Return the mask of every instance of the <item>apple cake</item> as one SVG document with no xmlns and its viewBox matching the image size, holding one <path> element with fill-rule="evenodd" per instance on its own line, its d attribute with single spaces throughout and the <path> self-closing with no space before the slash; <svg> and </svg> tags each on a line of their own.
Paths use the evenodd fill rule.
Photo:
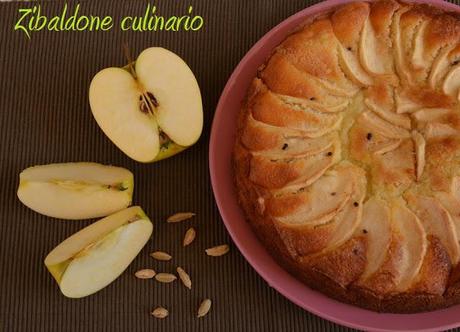
<svg viewBox="0 0 460 332">
<path fill-rule="evenodd" d="M 357 2 L 339 6 L 308 21 L 291 34 L 275 49 L 252 82 L 238 117 L 238 133 L 233 156 L 235 179 L 239 200 L 248 220 L 260 239 L 279 263 L 311 287 L 339 300 L 376 311 L 401 313 L 432 310 L 460 303 L 460 105 L 460 16 L 425 4 L 408 4 L 390 0 L 370 2 Z"/>
</svg>

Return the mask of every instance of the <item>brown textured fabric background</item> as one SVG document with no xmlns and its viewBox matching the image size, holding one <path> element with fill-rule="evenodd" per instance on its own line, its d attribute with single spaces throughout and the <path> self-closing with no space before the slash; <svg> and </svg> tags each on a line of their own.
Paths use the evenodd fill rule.
<svg viewBox="0 0 460 332">
<path fill-rule="evenodd" d="M 268 286 L 249 265 L 233 245 L 229 254 L 220 258 L 209 258 L 204 253 L 204 248 L 223 243 L 231 243 L 213 199 L 208 170 L 208 144 L 211 123 L 218 98 L 230 74 L 241 58 L 260 37 L 279 22 L 316 1 L 294 0 L 200 0 L 176 1 L 157 0 L 157 13 L 166 16 L 185 13 L 188 5 L 193 5 L 194 13 L 205 17 L 205 27 L 197 32 L 122 32 L 116 25 L 110 32 L 37 32 L 28 40 L 23 33 L 12 31 L 20 8 L 34 3 L 0 3 L 0 279 L 0 331 L 319 331 L 343 331 L 347 329 L 328 322 L 300 309 Z M 155 224 L 153 238 L 123 275 L 104 290 L 87 298 L 71 300 L 64 297 L 43 264 L 44 257 L 55 245 L 90 222 L 86 221 L 61 221 L 42 216 L 22 206 L 16 197 L 19 171 L 31 165 L 71 161 L 90 161 L 123 166 L 135 173 L 134 203 L 142 206 Z M 90 81 L 94 74 L 104 67 L 125 65 L 122 46 L 127 41 L 134 57 L 149 46 L 162 46 L 176 52 L 186 60 L 195 73 L 202 91 L 205 120 L 204 132 L 197 145 L 176 157 L 152 164 L 142 164 L 132 161 L 113 145 L 98 127 L 90 112 L 87 93 Z M 142 15 L 148 1 L 80 1 L 82 14 L 111 15 L 116 23 L 127 13 Z M 132 273 L 141 268 L 153 268 L 158 271 L 173 272 L 177 265 L 185 267 L 192 277 L 194 287 L 190 292 L 179 283 L 163 284 L 135 279 Z M 179 211 L 192 211 L 198 214 L 191 222 L 171 225 L 164 223 L 165 217 Z M 201 300 L 207 297 L 213 300 L 212 311 L 203 319 L 195 319 L 197 308 Z M 190 225 L 197 229 L 197 240 L 184 250 L 181 245 L 183 234 Z M 171 252 L 175 258 L 170 262 L 158 263 L 147 255 L 157 249 Z M 156 320 L 148 314 L 158 304 L 170 309 L 170 316 L 164 320 Z M 63 2 L 42 2 L 42 11 L 49 16 L 60 13 Z"/>
</svg>

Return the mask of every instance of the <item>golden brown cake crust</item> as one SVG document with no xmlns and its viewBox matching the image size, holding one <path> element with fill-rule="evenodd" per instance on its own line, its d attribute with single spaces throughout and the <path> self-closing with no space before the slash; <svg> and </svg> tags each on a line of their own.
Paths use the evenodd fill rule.
<svg viewBox="0 0 460 332">
<path fill-rule="evenodd" d="M 380 312 L 406 313 L 433 310 L 460 303 L 460 97 L 460 20 L 458 14 L 444 12 L 428 5 L 411 5 L 391 0 L 357 2 L 341 6 L 307 23 L 285 39 L 273 52 L 252 83 L 238 117 L 237 137 L 233 157 L 235 182 L 239 201 L 254 231 L 276 260 L 291 273 L 311 287 L 341 301 Z"/>
</svg>

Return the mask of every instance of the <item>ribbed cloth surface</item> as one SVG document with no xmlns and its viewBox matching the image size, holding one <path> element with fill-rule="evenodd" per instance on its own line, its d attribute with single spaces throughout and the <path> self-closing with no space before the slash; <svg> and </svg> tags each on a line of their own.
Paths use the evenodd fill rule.
<svg viewBox="0 0 460 332">
<path fill-rule="evenodd" d="M 123 32 L 116 26 L 108 32 L 33 32 L 29 41 L 22 32 L 12 30 L 18 17 L 18 8 L 32 6 L 34 3 L 0 3 L 0 284 L 0 331 L 222 331 L 344 331 L 348 330 L 302 310 L 269 287 L 248 264 L 231 241 L 220 218 L 212 193 L 208 169 L 208 149 L 210 128 L 218 98 L 233 69 L 253 44 L 279 22 L 315 2 L 302 0 L 202 0 L 182 1 L 165 0 L 155 2 L 158 14 L 166 16 L 185 14 L 189 4 L 193 6 L 193 12 L 204 17 L 206 26 L 197 32 Z M 71 300 L 64 297 L 43 264 L 46 254 L 65 238 L 87 225 L 90 221 L 60 221 L 42 216 L 23 206 L 16 197 L 19 172 L 27 166 L 70 161 L 90 161 L 127 167 L 135 174 L 134 203 L 142 206 L 154 223 L 154 232 L 151 240 L 122 276 L 99 293 L 83 299 Z M 104 67 L 125 65 L 123 46 L 127 42 L 134 58 L 144 49 L 151 46 L 164 46 L 182 56 L 195 73 L 202 91 L 205 125 L 202 137 L 195 146 L 173 158 L 151 164 L 142 164 L 132 161 L 113 145 L 98 127 L 91 114 L 88 101 L 88 88 L 93 75 Z M 123 15 L 143 15 L 147 1 L 99 1 L 80 1 L 82 14 L 111 15 L 117 25 Z M 191 292 L 179 283 L 161 284 L 152 280 L 138 280 L 132 275 L 140 268 L 152 268 L 159 272 L 175 272 L 176 266 L 182 266 L 191 275 L 193 287 Z M 194 212 L 198 215 L 190 221 L 173 225 L 165 223 L 166 217 L 181 210 Z M 219 258 L 212 258 L 204 255 L 204 249 L 222 243 L 231 244 L 231 253 Z M 213 299 L 212 309 L 206 318 L 196 319 L 196 311 L 203 298 Z M 64 2 L 42 2 L 42 12 L 49 16 L 60 14 Z M 196 241 L 186 249 L 182 247 L 182 236 L 191 225 L 198 231 Z M 156 262 L 147 254 L 156 250 L 164 250 L 174 255 L 171 262 Z M 168 319 L 158 320 L 149 315 L 150 311 L 160 304 L 170 311 Z M 69 2 L 70 8 L 77 3 Z"/>
</svg>

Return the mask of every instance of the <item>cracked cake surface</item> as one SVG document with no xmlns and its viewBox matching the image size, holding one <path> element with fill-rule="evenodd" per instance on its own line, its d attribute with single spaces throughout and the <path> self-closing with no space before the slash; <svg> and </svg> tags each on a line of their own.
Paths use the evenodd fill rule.
<svg viewBox="0 0 460 332">
<path fill-rule="evenodd" d="M 253 80 L 238 118 L 238 133 L 233 156 L 235 180 L 240 204 L 257 235 L 280 264 L 311 287 L 339 300 L 377 311 L 404 313 L 432 310 L 460 303 L 460 73 L 460 16 L 425 4 L 410 4 L 389 0 L 370 2 L 358 2 L 342 5 L 309 21 L 292 33 L 276 48 Z"/>
</svg>

